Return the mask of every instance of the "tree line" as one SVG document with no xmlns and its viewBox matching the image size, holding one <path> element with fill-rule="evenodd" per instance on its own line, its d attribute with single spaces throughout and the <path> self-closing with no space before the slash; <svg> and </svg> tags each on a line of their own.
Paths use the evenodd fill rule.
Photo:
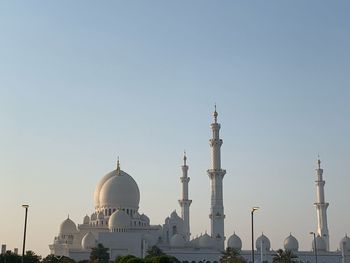
<svg viewBox="0 0 350 263">
<path fill-rule="evenodd" d="M 166 254 L 156 246 L 154 246 L 148 249 L 145 258 L 140 258 L 133 255 L 119 256 L 115 260 L 110 260 L 109 249 L 100 244 L 99 244 L 94 248 L 92 248 L 90 255 L 90 259 L 76 262 L 75 260 L 65 256 L 56 256 L 51 254 L 43 258 L 32 251 L 26 251 L 23 259 L 23 263 L 190 263 L 186 261 L 182 262 L 175 257 Z M 228 247 L 222 254 L 220 258 L 220 263 L 248 263 L 245 258 L 243 258 L 237 250 Z M 274 255 L 272 263 L 298 263 L 297 257 L 292 251 L 279 249 Z M 0 254 L 0 263 L 22 263 L 22 256 L 7 250 L 5 254 Z"/>
</svg>

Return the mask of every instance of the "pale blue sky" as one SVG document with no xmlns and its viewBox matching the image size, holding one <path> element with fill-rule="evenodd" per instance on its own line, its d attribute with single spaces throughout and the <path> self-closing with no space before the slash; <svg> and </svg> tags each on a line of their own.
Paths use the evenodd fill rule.
<svg viewBox="0 0 350 263">
<path fill-rule="evenodd" d="M 9 249 L 21 248 L 24 210 L 19 206 L 23 203 L 30 203 L 27 248 L 45 256 L 60 224 L 68 214 L 77 223 L 81 223 L 83 216 L 93 212 L 92 194 L 99 179 L 115 167 L 116 155 L 120 156 L 122 169 L 135 177 L 141 191 L 140 211 L 147 213 L 153 224 L 160 224 L 173 209 L 179 210 L 177 200 L 180 194 L 179 176 L 183 149 L 188 152 L 190 183 L 192 234 L 196 235 L 209 229 L 209 180 L 205 172 L 210 166 L 209 144 L 211 115 L 214 103 L 218 104 L 219 120 L 222 125 L 222 165 L 227 171 L 224 188 L 227 237 L 235 231 L 243 239 L 243 248 L 250 248 L 249 212 L 252 206 L 258 205 L 262 208 L 256 215 L 256 235 L 263 231 L 271 240 L 273 249 L 281 248 L 285 237 L 291 232 L 299 239 L 300 246 L 308 251 L 311 247 L 310 231 L 316 228 L 314 173 L 315 161 L 319 152 L 325 170 L 326 198 L 330 203 L 328 215 L 332 249 L 336 249 L 341 238 L 350 228 L 349 194 L 350 128 L 349 120 L 350 110 L 350 3 L 346 1 L 126 1 L 1 1 L 0 6 L 0 160 L 1 192 L 0 243 L 7 243 Z"/>
</svg>

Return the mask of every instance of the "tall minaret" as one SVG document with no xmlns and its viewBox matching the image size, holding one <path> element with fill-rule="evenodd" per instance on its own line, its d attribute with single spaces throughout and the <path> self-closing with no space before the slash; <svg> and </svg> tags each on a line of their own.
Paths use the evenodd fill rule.
<svg viewBox="0 0 350 263">
<path fill-rule="evenodd" d="M 190 180 L 190 179 L 187 174 L 188 174 L 188 167 L 186 163 L 187 160 L 186 153 L 185 151 L 183 159 L 184 163 L 182 167 L 182 177 L 180 177 L 180 178 L 182 185 L 182 199 L 178 201 L 181 207 L 181 216 L 184 221 L 184 226 L 185 238 L 187 242 L 188 240 L 189 242 L 191 233 L 190 232 L 189 208 L 192 202 L 193 201 L 188 199 L 188 184 Z"/>
<path fill-rule="evenodd" d="M 321 162 L 319 158 L 318 159 L 317 163 L 316 176 L 316 194 L 317 194 L 315 206 L 316 206 L 317 216 L 317 224 L 318 222 L 317 233 L 322 237 L 323 237 L 326 242 L 327 246 L 327 251 L 329 251 L 329 235 L 327 223 L 327 210 L 329 203 L 325 202 L 325 198 L 324 189 L 325 182 L 323 179 L 323 169 L 321 169 Z"/>
<path fill-rule="evenodd" d="M 211 236 L 217 241 L 217 249 L 224 250 L 224 242 L 225 238 L 224 233 L 224 222 L 225 214 L 224 216 L 223 197 L 223 183 L 222 185 L 223 178 L 227 171 L 221 169 L 221 146 L 223 142 L 219 135 L 220 125 L 217 121 L 218 114 L 215 105 L 215 110 L 213 114 L 214 118 L 214 123 L 211 124 L 212 134 L 212 139 L 209 140 L 212 152 L 211 156 L 212 162 L 212 168 L 207 171 L 210 179 L 211 185 L 211 209 L 209 217 L 211 221 Z"/>
</svg>

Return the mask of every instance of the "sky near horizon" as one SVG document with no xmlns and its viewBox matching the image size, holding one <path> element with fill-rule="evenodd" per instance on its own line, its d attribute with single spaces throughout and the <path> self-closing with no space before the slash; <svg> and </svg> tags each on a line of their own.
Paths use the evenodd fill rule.
<svg viewBox="0 0 350 263">
<path fill-rule="evenodd" d="M 320 154 L 324 171 L 326 200 L 330 203 L 328 210 L 328 223 L 332 249 L 337 249 L 340 240 L 350 229 L 349 189 L 350 135 L 350 1 L 305 1 L 0 1 L 0 172 L 1 183 L 0 200 L 0 243 L 21 251 L 24 215 L 22 203 L 29 203 L 27 248 L 45 257 L 49 253 L 48 245 L 58 233 L 59 225 L 69 215 L 78 225 L 85 215 L 93 212 L 93 190 L 101 177 L 115 168 L 116 158 L 120 156 L 121 168 L 137 181 L 141 194 L 140 211 L 148 215 L 152 224 L 161 224 L 174 209 L 179 210 L 181 165 L 184 148 L 188 155 L 191 207 L 191 233 L 195 236 L 210 230 L 209 218 L 210 200 L 209 181 L 206 171 L 210 167 L 209 128 L 212 118 L 213 104 L 217 104 L 222 140 L 222 167 L 228 171 L 224 179 L 225 230 L 227 239 L 234 231 L 242 238 L 244 250 L 250 248 L 250 210 L 252 206 L 260 206 L 255 219 L 256 237 L 262 232 L 270 238 L 272 249 L 281 248 L 290 231 L 299 241 L 300 249 L 311 250 L 311 237 L 308 233 L 316 229 L 315 194 L 315 171 L 317 155 Z"/>
</svg>

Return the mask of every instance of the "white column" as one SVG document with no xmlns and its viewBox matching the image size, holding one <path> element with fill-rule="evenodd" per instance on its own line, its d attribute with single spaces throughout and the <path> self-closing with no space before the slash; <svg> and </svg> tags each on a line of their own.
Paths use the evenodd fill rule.
<svg viewBox="0 0 350 263">
<path fill-rule="evenodd" d="M 329 251 L 329 236 L 327 220 L 327 209 L 329 205 L 329 203 L 325 202 L 325 198 L 324 189 L 325 182 L 323 179 L 323 169 L 321 169 L 321 162 L 319 158 L 317 162 L 316 177 L 316 182 L 315 180 L 316 188 L 316 203 L 314 204 L 316 208 L 317 216 L 317 224 L 318 222 L 317 231 L 318 235 L 319 235 L 325 239 L 327 246 L 327 251 Z"/>
<path fill-rule="evenodd" d="M 215 106 L 214 117 L 214 123 L 211 124 L 212 134 L 212 139 L 209 140 L 211 148 L 212 168 L 207 171 L 210 179 L 211 187 L 211 209 L 209 217 L 211 221 L 211 236 L 217 241 L 217 249 L 224 250 L 224 242 L 225 238 L 224 233 L 224 222 L 225 214 L 224 216 L 223 197 L 223 178 L 227 171 L 221 169 L 221 146 L 223 142 L 219 135 L 220 125 L 217 121 L 218 114 Z"/>
<path fill-rule="evenodd" d="M 189 208 L 192 202 L 193 201 L 188 199 L 189 194 L 188 193 L 188 184 L 190 180 L 188 176 L 188 167 L 186 163 L 187 160 L 186 153 L 184 153 L 184 163 L 182 167 L 182 177 L 180 177 L 180 178 L 182 185 L 182 199 L 178 200 L 181 207 L 181 214 L 182 218 L 184 221 L 185 238 L 188 242 L 190 239 L 190 234 L 191 236 L 190 229 Z"/>
</svg>

